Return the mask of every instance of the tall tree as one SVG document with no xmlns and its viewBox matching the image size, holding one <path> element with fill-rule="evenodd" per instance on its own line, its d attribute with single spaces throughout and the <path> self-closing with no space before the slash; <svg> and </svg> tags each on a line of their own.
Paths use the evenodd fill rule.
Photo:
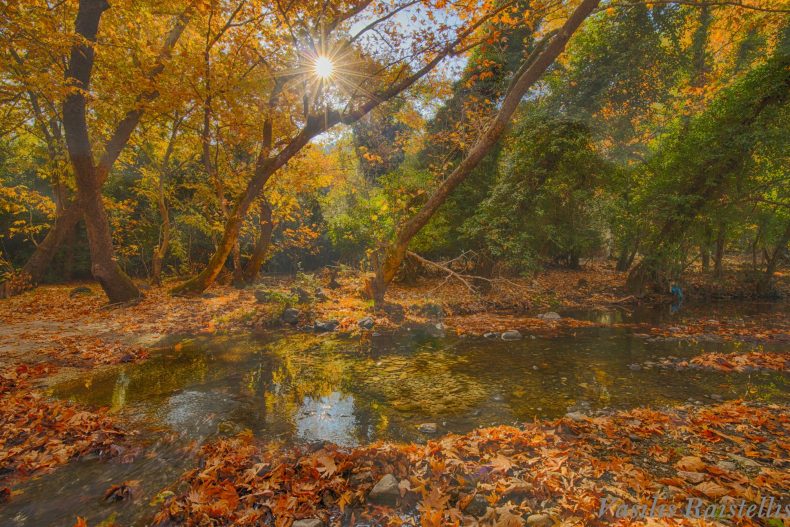
<svg viewBox="0 0 790 527">
<path fill-rule="evenodd" d="M 540 78 L 562 52 L 570 38 L 597 6 L 600 0 L 583 0 L 557 32 L 546 37 L 527 58 L 516 73 L 493 119 L 459 164 L 435 190 L 416 214 L 403 223 L 390 243 L 374 260 L 375 275 L 369 279 L 365 285 L 365 293 L 378 304 L 384 303 L 387 287 L 394 278 L 406 254 L 409 243 L 419 231 L 423 228 L 456 187 L 467 177 L 495 145 L 505 131 L 510 120 L 526 93 Z"/>
<path fill-rule="evenodd" d="M 297 67 L 290 66 L 274 72 L 267 113 L 262 125 L 263 133 L 253 173 L 246 187 L 229 212 L 223 235 L 215 252 L 202 272 L 172 290 L 177 294 L 194 294 L 203 291 L 215 281 L 238 240 L 245 217 L 269 179 L 316 137 L 339 124 L 352 125 L 375 108 L 402 93 L 434 70 L 445 57 L 459 52 L 460 48 L 475 31 L 488 20 L 509 8 L 508 4 L 480 13 L 472 13 L 459 2 L 457 9 L 466 9 L 468 22 L 458 28 L 444 27 L 438 32 L 420 30 L 413 39 L 400 38 L 389 41 L 397 56 L 383 56 L 377 61 L 373 55 L 379 50 L 367 50 L 357 47 L 364 35 L 377 29 L 401 11 L 419 2 L 407 1 L 398 4 L 366 25 L 354 35 L 337 37 L 339 42 L 334 50 L 329 45 L 334 31 L 370 6 L 371 2 L 331 5 L 333 13 L 323 9 L 311 12 L 311 6 L 278 6 L 278 18 L 291 36 L 291 53 L 300 51 L 308 41 L 308 49 L 297 55 Z M 300 102 L 301 115 L 293 110 L 288 117 L 290 124 L 299 119 L 297 130 L 280 131 L 278 145 L 274 141 L 274 126 L 280 102 L 289 103 Z M 343 89 L 331 90 L 329 75 L 325 78 L 317 73 L 316 63 L 327 58 L 322 53 L 334 56 L 339 63 L 337 69 L 344 67 L 343 60 L 354 64 L 341 71 L 334 78 Z M 343 110 L 336 109 L 332 103 L 337 96 L 345 98 Z M 387 35 L 391 29 L 375 33 Z M 320 33 L 316 39 L 312 36 L 317 29 Z M 424 59 L 423 63 L 416 62 L 415 57 Z M 277 67 L 267 62 L 269 68 Z"/>
<path fill-rule="evenodd" d="M 97 164 L 94 159 L 94 151 L 88 128 L 86 94 L 90 92 L 90 84 L 94 63 L 96 39 L 102 14 L 110 7 L 106 0 L 80 0 L 75 23 L 75 32 L 80 38 L 72 47 L 66 74 L 68 93 L 63 103 L 63 122 L 65 138 L 77 185 L 77 199 L 74 205 L 82 210 L 88 236 L 91 256 L 91 271 L 112 303 L 128 301 L 140 296 L 140 292 L 131 280 L 120 268 L 115 258 L 110 226 L 102 198 L 102 188 L 112 167 L 137 125 L 143 113 L 142 106 L 127 112 L 106 144 Z M 191 6 L 177 20 L 167 39 L 164 52 L 167 57 L 184 29 L 192 10 Z M 146 91 L 139 98 L 141 103 L 156 97 L 156 91 Z M 152 78 L 161 71 L 164 66 L 160 61 L 154 68 Z"/>
</svg>

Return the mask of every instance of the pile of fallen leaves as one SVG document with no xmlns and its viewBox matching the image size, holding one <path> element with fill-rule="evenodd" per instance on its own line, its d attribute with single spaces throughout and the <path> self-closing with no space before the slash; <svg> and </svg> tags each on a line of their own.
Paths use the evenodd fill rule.
<svg viewBox="0 0 790 527">
<path fill-rule="evenodd" d="M 759 350 L 740 353 L 723 353 L 713 352 L 700 355 L 689 360 L 678 360 L 666 359 L 658 364 L 662 366 L 671 366 L 675 368 L 702 368 L 725 372 L 746 372 L 758 370 L 790 371 L 790 354 L 781 352 L 768 352 Z"/>
<path fill-rule="evenodd" d="M 786 502 L 790 498 L 787 466 L 790 417 L 783 406 L 750 406 L 736 401 L 709 408 L 684 407 L 669 411 L 639 409 L 596 418 L 580 415 L 514 427 L 481 428 L 463 436 L 451 435 L 424 445 L 376 444 L 368 447 L 346 450 L 330 445 L 291 450 L 255 444 L 250 433 L 204 446 L 199 467 L 184 475 L 181 485 L 188 485 L 186 492 L 168 497 L 154 520 L 158 525 L 263 525 L 290 526 L 292 521 L 310 519 L 325 525 L 421 525 L 425 527 L 451 525 L 542 526 L 559 525 L 646 525 L 642 522 L 614 517 L 617 505 L 651 504 L 657 494 L 659 503 L 685 507 L 688 498 L 699 499 L 701 512 L 710 504 L 743 499 L 752 504 L 769 495 Z M 678 519 L 672 524 L 703 525 L 699 521 Z M 382 494 L 381 484 L 389 481 L 388 494 Z"/>
<path fill-rule="evenodd" d="M 692 340 L 697 339 L 721 341 L 737 341 L 790 342 L 790 318 L 786 312 L 775 312 L 756 315 L 735 317 L 731 316 L 714 319 L 701 318 L 690 321 L 669 326 L 653 327 L 648 330 L 651 336 L 662 338 Z"/>
<path fill-rule="evenodd" d="M 87 411 L 74 404 L 49 400 L 29 385 L 31 380 L 51 373 L 52 366 L 41 364 L 29 367 L 23 364 L 0 372 L 0 482 L 13 482 L 27 477 L 44 473 L 74 458 L 91 453 L 113 455 L 121 453 L 124 449 L 119 443 L 126 434 L 102 411 Z M 6 487 L 0 490 L 0 495 L 7 499 L 11 493 Z"/>
</svg>

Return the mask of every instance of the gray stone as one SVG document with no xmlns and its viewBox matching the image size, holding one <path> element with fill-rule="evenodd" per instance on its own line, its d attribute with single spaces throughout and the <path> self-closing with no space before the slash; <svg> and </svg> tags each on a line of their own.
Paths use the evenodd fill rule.
<svg viewBox="0 0 790 527">
<path fill-rule="evenodd" d="M 554 523 L 554 522 L 550 515 L 541 513 L 539 514 L 532 514 L 527 517 L 526 524 L 529 527 L 551 527 Z"/>
<path fill-rule="evenodd" d="M 727 455 L 734 461 L 746 467 L 750 467 L 755 468 L 760 466 L 760 464 L 748 458 L 735 454 L 731 453 Z"/>
<path fill-rule="evenodd" d="M 500 337 L 500 333 L 496 332 L 488 332 L 484 334 L 483 337 L 489 339 L 497 339 Z"/>
<path fill-rule="evenodd" d="M 293 522 L 292 527 L 323 527 L 325 524 L 320 519 L 312 518 L 308 519 L 297 520 Z"/>
<path fill-rule="evenodd" d="M 85 286 L 78 286 L 80 287 L 73 288 L 70 292 L 68 297 L 73 298 L 79 296 L 90 296 L 94 294 L 92 290 Z"/>
<path fill-rule="evenodd" d="M 628 367 L 630 370 L 635 371 L 640 371 L 642 368 L 640 364 L 633 363 L 635 364 L 629 364 Z"/>
<path fill-rule="evenodd" d="M 283 322 L 294 325 L 298 323 L 299 317 L 301 313 L 298 309 L 294 308 L 288 308 L 284 310 L 284 311 L 281 317 Z"/>
<path fill-rule="evenodd" d="M 391 474 L 386 474 L 379 480 L 370 492 L 368 496 L 368 500 L 376 504 L 392 506 L 396 506 L 400 496 L 399 484 L 396 478 Z"/>
<path fill-rule="evenodd" d="M 335 330 L 339 325 L 339 321 L 332 319 L 333 320 L 321 321 L 316 321 L 313 328 L 317 331 L 326 332 L 330 332 Z"/>
<path fill-rule="evenodd" d="M 554 312 L 546 312 L 548 313 L 538 314 L 537 318 L 545 320 L 559 320 L 562 318 L 558 313 Z"/>
<path fill-rule="evenodd" d="M 729 471 L 733 471 L 737 470 L 737 466 L 735 463 L 721 460 L 717 464 L 717 466 L 722 469 L 725 470 Z"/>
<path fill-rule="evenodd" d="M 504 340 L 519 340 L 522 338 L 522 334 L 519 331 L 515 330 L 510 330 L 503 332 L 501 335 L 501 339 Z"/>
<path fill-rule="evenodd" d="M 423 423 L 418 426 L 418 430 L 423 433 L 428 434 L 434 434 L 438 431 L 438 427 L 436 423 Z"/>
<path fill-rule="evenodd" d="M 373 328 L 375 324 L 375 323 L 372 317 L 366 317 L 358 321 L 358 326 L 363 329 L 367 329 L 368 330 Z"/>
</svg>

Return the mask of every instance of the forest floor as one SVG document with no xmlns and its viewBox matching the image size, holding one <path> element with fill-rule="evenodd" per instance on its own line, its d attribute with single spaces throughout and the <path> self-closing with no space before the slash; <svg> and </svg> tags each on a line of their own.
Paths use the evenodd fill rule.
<svg viewBox="0 0 790 527">
<path fill-rule="evenodd" d="M 13 496 L 10 486 L 83 455 L 130 456 L 129 432 L 105 412 L 45 398 L 39 388 L 67 374 L 118 363 L 144 361 L 155 346 L 165 346 L 180 336 L 240 332 L 267 332 L 280 325 L 284 297 L 299 310 L 295 331 L 315 331 L 315 322 L 337 321 L 336 331 L 348 334 L 394 331 L 405 326 L 469 337 L 500 338 L 499 332 L 517 330 L 525 336 L 571 335 L 581 327 L 622 326 L 647 339 L 744 340 L 759 343 L 790 343 L 790 312 L 785 299 L 772 311 L 751 315 L 728 309 L 711 318 L 710 305 L 697 317 L 692 309 L 683 319 L 630 319 L 628 315 L 657 302 L 669 304 L 671 297 L 636 299 L 623 291 L 625 276 L 602 264 L 576 271 L 550 270 L 529 278 L 494 280 L 482 295 L 459 280 L 440 276 L 419 278 L 414 284 L 394 284 L 387 297 L 393 307 L 379 312 L 358 294 L 361 277 L 352 272 L 340 273 L 335 289 L 326 276 L 291 278 L 266 277 L 252 289 L 217 286 L 197 298 L 173 297 L 165 287 L 146 288 L 143 300 L 128 306 L 109 306 L 96 283 L 43 286 L 0 303 L 0 502 Z M 581 421 L 539 422 L 523 430 L 496 428 L 444 439 L 427 447 L 382 445 L 356 451 L 327 450 L 321 453 L 273 453 L 242 438 L 205 447 L 206 466 L 234 464 L 232 472 L 193 473 L 184 477 L 194 492 L 169 498 L 162 514 L 177 517 L 259 518 L 262 511 L 249 509 L 250 496 L 265 495 L 277 507 L 286 507 L 296 518 L 316 513 L 323 519 L 339 513 L 394 520 L 398 509 L 358 508 L 378 476 L 388 470 L 397 474 L 402 502 L 416 504 L 424 517 L 435 518 L 436 526 L 462 517 L 474 501 L 483 524 L 520 525 L 507 519 L 532 513 L 587 522 L 599 505 L 593 497 L 604 480 L 613 494 L 619 477 L 639 486 L 626 499 L 644 499 L 657 482 L 673 491 L 673 501 L 686 497 L 759 496 L 788 491 L 787 467 L 770 460 L 787 460 L 787 414 L 778 408 L 723 405 L 706 417 L 684 409 L 675 414 L 629 415 Z M 753 350 L 725 355 L 710 353 L 667 366 L 715 369 L 724 372 L 758 368 L 788 371 L 788 354 Z M 699 279 L 691 288 L 701 297 L 742 298 L 744 286 L 731 279 L 712 282 Z M 313 490 L 290 500 L 281 492 L 283 483 L 261 475 L 277 469 L 277 478 L 294 477 Z M 513 496 L 530 490 L 537 498 L 514 505 Z M 779 289 L 790 298 L 790 276 L 779 276 Z M 548 499 L 560 484 L 568 487 L 563 499 Z M 203 496 L 221 504 L 214 512 L 205 510 Z M 715 431 L 704 420 L 713 416 L 723 422 Z M 730 456 L 739 470 L 716 463 Z M 677 456 L 694 458 L 673 470 Z M 604 320 L 589 313 L 620 313 Z M 360 470 L 369 470 L 364 479 L 349 477 Z M 362 329 L 359 322 L 369 317 L 372 329 Z M 657 437 L 676 425 L 678 429 L 659 441 Z"/>
</svg>

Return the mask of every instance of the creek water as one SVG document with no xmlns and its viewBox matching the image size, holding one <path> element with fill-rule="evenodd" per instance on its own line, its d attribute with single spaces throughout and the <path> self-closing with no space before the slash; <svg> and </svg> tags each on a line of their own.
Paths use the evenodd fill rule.
<svg viewBox="0 0 790 527">
<path fill-rule="evenodd" d="M 650 341 L 623 327 L 579 329 L 574 336 L 531 338 L 509 342 L 476 338 L 434 338 L 414 331 L 361 339 L 291 333 L 259 338 L 246 336 L 193 338 L 155 354 L 146 362 L 91 372 L 52 387 L 51 396 L 93 406 L 107 406 L 140 432 L 133 442 L 143 447 L 131 462 L 85 458 L 17 487 L 22 493 L 0 507 L 0 526 L 73 525 L 76 514 L 86 517 L 92 525 L 113 516 L 121 525 L 145 525 L 156 509 L 149 502 L 195 462 L 194 448 L 209 439 L 250 429 L 258 438 L 288 445 L 326 441 L 350 447 L 378 440 L 425 441 L 434 436 L 421 432 L 420 425 L 435 424 L 438 435 L 492 425 L 515 424 L 537 418 L 552 418 L 574 411 L 586 413 L 643 406 L 661 407 L 681 403 L 703 404 L 736 398 L 786 403 L 790 397 L 790 376 L 781 372 L 724 373 L 712 371 L 649 367 L 664 358 L 680 359 L 711 351 L 727 352 L 752 349 L 753 345 L 743 343 Z M 608 323 L 669 317 L 664 311 L 645 315 L 575 311 L 572 316 Z M 139 491 L 132 502 L 105 503 L 101 496 L 110 485 L 139 479 Z"/>
</svg>

